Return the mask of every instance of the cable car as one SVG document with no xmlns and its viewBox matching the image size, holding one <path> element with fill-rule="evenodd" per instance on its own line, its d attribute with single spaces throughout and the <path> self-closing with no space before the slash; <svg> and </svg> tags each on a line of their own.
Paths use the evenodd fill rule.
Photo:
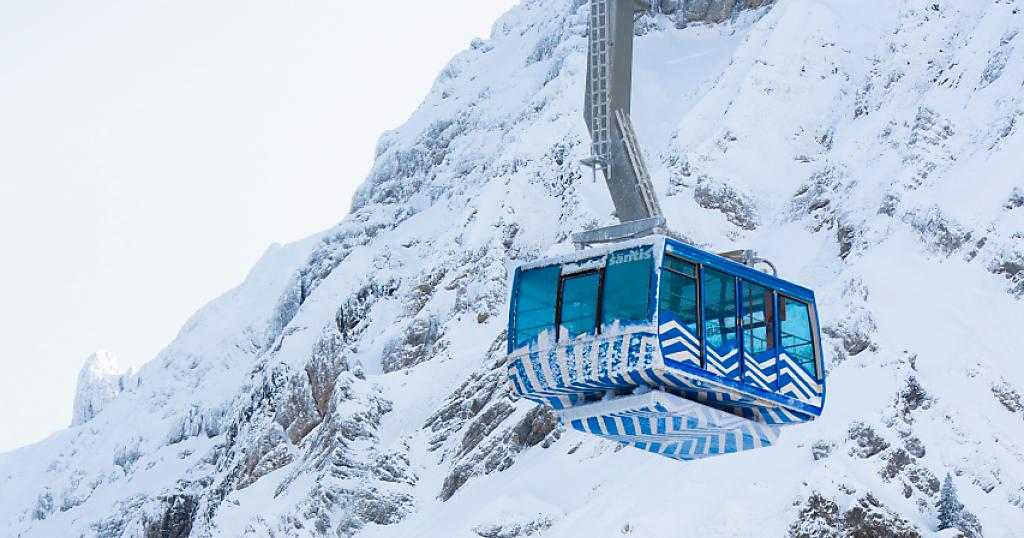
<svg viewBox="0 0 1024 538">
<path fill-rule="evenodd" d="M 825 377 L 814 292 L 751 267 L 704 251 L 664 235 L 651 236 L 524 264 L 516 268 L 510 304 L 507 375 L 513 394 L 554 408 L 568 427 L 675 459 L 689 460 L 769 446 L 777 440 L 780 426 L 808 422 L 821 415 L 825 396 Z"/>
</svg>

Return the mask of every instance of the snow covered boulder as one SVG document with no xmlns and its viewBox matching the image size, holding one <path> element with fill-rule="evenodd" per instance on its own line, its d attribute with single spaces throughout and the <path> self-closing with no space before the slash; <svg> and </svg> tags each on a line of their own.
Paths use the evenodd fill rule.
<svg viewBox="0 0 1024 538">
<path fill-rule="evenodd" d="M 111 353 L 101 350 L 90 355 L 86 360 L 79 374 L 74 403 L 72 426 L 76 426 L 86 423 L 99 413 L 106 404 L 126 389 L 130 372 L 121 368 L 116 357 Z"/>
</svg>

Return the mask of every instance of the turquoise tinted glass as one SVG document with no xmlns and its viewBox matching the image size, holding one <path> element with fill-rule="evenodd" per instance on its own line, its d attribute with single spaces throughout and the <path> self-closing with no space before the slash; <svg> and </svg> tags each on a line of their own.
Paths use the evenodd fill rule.
<svg viewBox="0 0 1024 538">
<path fill-rule="evenodd" d="M 648 319 L 649 313 L 650 282 L 652 271 L 653 256 L 651 247 L 643 247 L 615 252 L 609 255 L 606 268 L 602 307 L 602 324 L 610 324 L 616 321 L 639 321 Z"/>
<path fill-rule="evenodd" d="M 696 278 L 696 265 L 687 261 L 671 255 L 665 255 L 663 262 L 663 268 L 695 278 Z"/>
<path fill-rule="evenodd" d="M 515 325 L 515 343 L 516 347 L 524 345 L 531 339 L 543 332 L 554 328 L 559 275 L 560 271 L 558 266 L 553 266 L 525 271 L 520 274 L 516 308 Z"/>
<path fill-rule="evenodd" d="M 735 279 L 731 276 L 712 269 L 705 268 L 703 273 L 704 277 L 705 328 L 707 344 L 713 347 L 721 356 L 737 348 L 737 322 Z"/>
<path fill-rule="evenodd" d="M 774 350 L 774 298 L 771 290 L 761 286 L 743 281 L 741 285 L 743 304 L 743 320 L 744 348 L 746 352 L 755 356 L 769 351 Z"/>
<path fill-rule="evenodd" d="M 562 288 L 561 321 L 562 329 L 568 332 L 570 337 L 595 330 L 597 318 L 597 300 L 600 277 L 596 272 L 582 275 L 566 277 L 563 281 Z"/>
<path fill-rule="evenodd" d="M 784 297 L 780 297 L 780 324 L 781 344 L 787 354 L 807 372 L 812 376 L 816 376 L 816 369 L 814 344 L 811 327 L 810 311 L 807 304 Z"/>
<path fill-rule="evenodd" d="M 669 312 L 675 316 L 693 336 L 699 337 L 698 294 L 698 282 L 696 278 L 696 265 L 686 261 L 666 255 L 664 259 L 662 275 L 660 285 L 660 310 Z"/>
</svg>

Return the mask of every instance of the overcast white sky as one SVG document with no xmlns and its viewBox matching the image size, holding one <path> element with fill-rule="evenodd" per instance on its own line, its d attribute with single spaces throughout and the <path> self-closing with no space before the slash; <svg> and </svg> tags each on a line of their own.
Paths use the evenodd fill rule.
<svg viewBox="0 0 1024 538">
<path fill-rule="evenodd" d="M 231 0 L 0 0 L 0 453 L 40 439 L 70 423 L 75 382 L 82 362 L 94 349 L 112 350 L 125 366 L 141 366 L 172 339 L 186 319 L 202 305 L 238 283 L 270 243 L 295 240 L 333 225 L 349 210 L 351 195 L 368 171 L 379 132 L 399 125 L 417 106 L 440 69 L 475 36 L 488 37 L 491 23 L 515 0 L 390 0 L 386 2 Z"/>
</svg>

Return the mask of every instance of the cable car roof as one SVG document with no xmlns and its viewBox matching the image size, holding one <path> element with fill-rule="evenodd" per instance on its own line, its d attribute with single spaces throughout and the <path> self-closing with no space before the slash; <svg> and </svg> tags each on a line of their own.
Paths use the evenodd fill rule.
<svg viewBox="0 0 1024 538">
<path fill-rule="evenodd" d="M 612 252 L 648 245 L 655 247 L 655 255 L 660 256 L 663 249 L 659 247 L 664 244 L 667 251 L 699 264 L 710 267 L 781 292 L 794 298 L 809 302 L 815 302 L 814 292 L 810 289 L 709 252 L 664 235 L 653 235 L 647 237 L 576 251 L 564 255 L 545 258 L 522 264 L 518 269 L 522 271 L 556 265 L 570 264 L 604 256 Z"/>
</svg>

